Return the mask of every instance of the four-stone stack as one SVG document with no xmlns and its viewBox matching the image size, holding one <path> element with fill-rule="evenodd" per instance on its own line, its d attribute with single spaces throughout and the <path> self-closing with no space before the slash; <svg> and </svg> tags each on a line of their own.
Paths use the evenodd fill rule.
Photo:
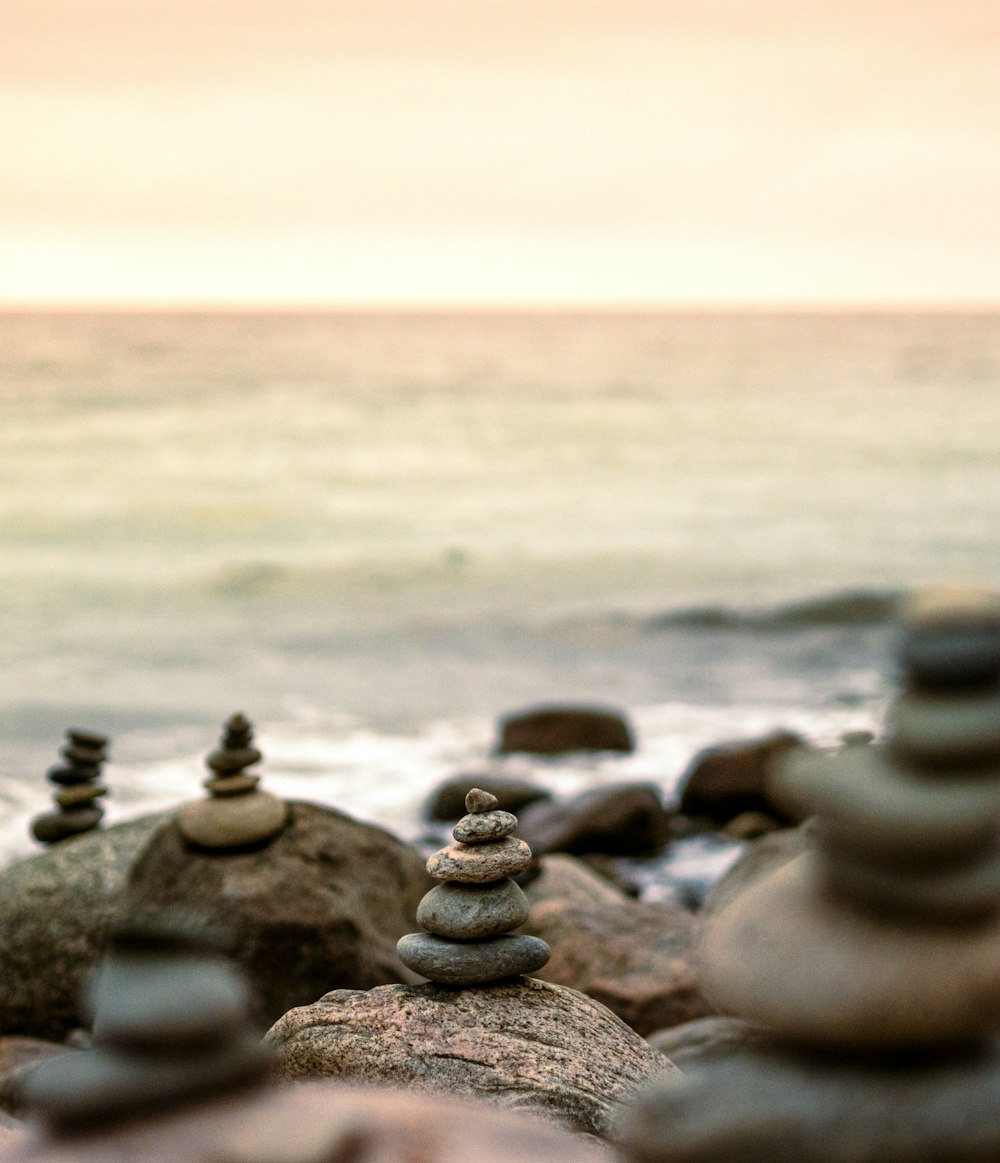
<svg viewBox="0 0 1000 1163">
<path fill-rule="evenodd" d="M 107 738 L 89 731 L 71 729 L 66 732 L 67 743 L 60 752 L 65 762 L 49 769 L 46 776 L 58 789 L 53 796 L 58 809 L 35 818 L 31 825 L 32 836 L 41 843 L 50 845 L 99 827 L 104 813 L 102 808 L 96 801 L 107 793 L 107 788 L 98 783 L 106 757 Z"/>
<path fill-rule="evenodd" d="M 468 812 L 453 829 L 454 842 L 431 856 L 426 865 L 431 876 L 442 882 L 425 895 L 417 909 L 417 921 L 426 932 L 407 934 L 396 943 L 399 957 L 407 967 L 436 983 L 455 985 L 483 984 L 541 969 L 552 953 L 548 945 L 539 938 L 510 933 L 528 920 L 528 901 L 512 878 L 525 870 L 531 862 L 529 846 L 512 835 L 517 826 L 517 817 L 498 808 L 498 798 L 476 787 L 467 794 L 465 804 Z"/>
<path fill-rule="evenodd" d="M 270 841 L 284 829 L 288 816 L 287 807 L 280 798 L 259 790 L 260 777 L 245 770 L 262 760 L 261 752 L 253 744 L 253 727 L 242 713 L 236 713 L 226 722 L 220 746 L 209 754 L 206 763 L 212 774 L 204 783 L 210 797 L 183 806 L 178 817 L 178 825 L 184 838 L 196 847 L 213 851 L 225 851 L 249 848 Z"/>
<path fill-rule="evenodd" d="M 775 792 L 815 819 L 816 846 L 750 886 L 707 919 L 703 944 L 703 989 L 720 1010 L 771 1032 L 738 1055 L 709 1062 L 682 1084 L 654 1095 L 632 1112 L 624 1135 L 635 1163 L 705 1163 L 746 1157 L 802 1163 L 920 1163 L 947 1159 L 953 1163 L 1000 1157 L 1000 687 L 1000 600 L 991 593 L 951 589 L 920 594 L 908 608 L 900 654 L 904 684 L 889 714 L 884 745 L 853 744 L 832 755 L 796 754 L 777 772 Z"/>
</svg>

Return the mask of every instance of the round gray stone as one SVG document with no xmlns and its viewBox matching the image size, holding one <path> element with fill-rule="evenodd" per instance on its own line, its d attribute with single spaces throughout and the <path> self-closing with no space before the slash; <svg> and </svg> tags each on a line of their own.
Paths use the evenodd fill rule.
<svg viewBox="0 0 1000 1163">
<path fill-rule="evenodd" d="M 463 817 L 455 826 L 453 830 L 454 839 L 459 842 L 473 845 L 493 842 L 511 835 L 517 827 L 518 821 L 516 816 L 506 811 L 494 810 L 494 811 L 470 813 Z"/>
<path fill-rule="evenodd" d="M 459 843 L 449 845 L 432 855 L 427 862 L 427 871 L 434 879 L 467 883 L 484 883 L 518 875 L 527 869 L 531 861 L 531 851 L 527 844 L 520 840 L 509 836 L 497 842 L 469 846 Z"/>
<path fill-rule="evenodd" d="M 481 984 L 532 972 L 542 967 L 549 959 L 551 951 L 547 943 L 536 937 L 513 935 L 500 935 L 470 942 L 451 941 L 426 933 L 411 933 L 401 938 L 397 944 L 398 955 L 406 966 L 430 980 L 443 984 L 458 985 Z"/>
<path fill-rule="evenodd" d="M 430 890 L 421 901 L 416 914 L 417 923 L 424 929 L 440 936 L 455 939 L 467 939 L 497 935 L 519 927 L 527 921 L 530 909 L 529 902 L 520 887 L 509 878 L 502 881 L 479 885 L 444 883 Z"/>
</svg>

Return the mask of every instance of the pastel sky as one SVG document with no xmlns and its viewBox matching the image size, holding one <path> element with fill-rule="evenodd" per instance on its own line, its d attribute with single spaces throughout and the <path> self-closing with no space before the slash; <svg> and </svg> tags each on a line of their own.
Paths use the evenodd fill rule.
<svg viewBox="0 0 1000 1163">
<path fill-rule="evenodd" d="M 273 0 L 0 0 L 0 303 L 497 304 L 1000 303 L 1000 4 L 993 0 Z"/>
</svg>

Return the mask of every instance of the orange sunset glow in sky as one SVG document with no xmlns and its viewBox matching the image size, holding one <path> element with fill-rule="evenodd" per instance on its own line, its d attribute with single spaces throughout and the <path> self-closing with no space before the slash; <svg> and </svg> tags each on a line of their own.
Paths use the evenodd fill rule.
<svg viewBox="0 0 1000 1163">
<path fill-rule="evenodd" d="M 972 304 L 1000 302 L 1000 4 L 992 0 L 262 0 L 0 0 L 0 304 L 497 305 Z"/>
</svg>

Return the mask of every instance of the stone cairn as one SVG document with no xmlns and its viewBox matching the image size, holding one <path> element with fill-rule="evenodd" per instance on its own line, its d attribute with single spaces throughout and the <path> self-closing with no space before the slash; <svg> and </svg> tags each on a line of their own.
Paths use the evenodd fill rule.
<svg viewBox="0 0 1000 1163">
<path fill-rule="evenodd" d="M 94 1016 L 92 1050 L 56 1056 L 42 1065 L 25 1084 L 24 1100 L 31 1119 L 60 1134 L 71 1134 L 263 1079 L 269 1060 L 248 1020 L 249 995 L 245 982 L 229 962 L 217 937 L 181 918 L 168 917 L 151 921 L 127 922 L 112 932 L 105 960 L 88 989 L 88 1005 Z"/>
<path fill-rule="evenodd" d="M 213 774 L 203 783 L 209 794 L 208 798 L 184 805 L 179 813 L 178 824 L 183 837 L 196 847 L 212 851 L 242 849 L 264 844 L 282 831 L 287 821 L 287 808 L 282 800 L 257 788 L 261 779 L 245 770 L 262 760 L 261 752 L 253 745 L 253 726 L 240 712 L 230 718 L 225 725 L 220 747 L 210 753 L 205 763 Z"/>
<path fill-rule="evenodd" d="M 102 808 L 96 801 L 107 793 L 107 788 L 98 783 L 106 756 L 105 749 L 109 740 L 100 735 L 76 729 L 67 731 L 67 743 L 60 752 L 66 762 L 49 768 L 47 779 L 58 787 L 53 797 L 58 809 L 35 818 L 31 825 L 32 836 L 41 843 L 50 845 L 99 827 L 104 813 Z"/>
<path fill-rule="evenodd" d="M 643 1163 L 748 1158 L 805 1163 L 916 1163 L 948 1159 L 954 1163 L 1000 1157 L 1000 715 L 1000 598 L 985 591 L 941 588 L 917 596 L 906 609 L 900 656 L 903 684 L 888 716 L 884 743 L 852 742 L 833 753 L 795 753 L 778 770 L 774 793 L 815 820 L 815 846 L 748 888 L 707 919 L 703 944 L 703 989 L 719 1009 L 768 1030 L 770 1035 L 738 1055 L 711 1061 L 681 1085 L 652 1095 L 629 1114 L 625 1133 L 630 1157 Z"/>
<path fill-rule="evenodd" d="M 436 983 L 462 986 L 483 984 L 538 970 L 548 961 L 552 950 L 540 938 L 510 933 L 527 921 L 529 907 L 525 895 L 512 878 L 525 870 L 532 861 L 529 846 L 512 835 L 517 826 L 517 817 L 498 808 L 497 797 L 474 787 L 465 798 L 467 813 L 453 829 L 454 842 L 431 856 L 426 865 L 431 876 L 442 883 L 430 890 L 418 905 L 417 920 L 425 932 L 404 935 L 397 943 L 398 956 L 407 967 Z"/>
</svg>

